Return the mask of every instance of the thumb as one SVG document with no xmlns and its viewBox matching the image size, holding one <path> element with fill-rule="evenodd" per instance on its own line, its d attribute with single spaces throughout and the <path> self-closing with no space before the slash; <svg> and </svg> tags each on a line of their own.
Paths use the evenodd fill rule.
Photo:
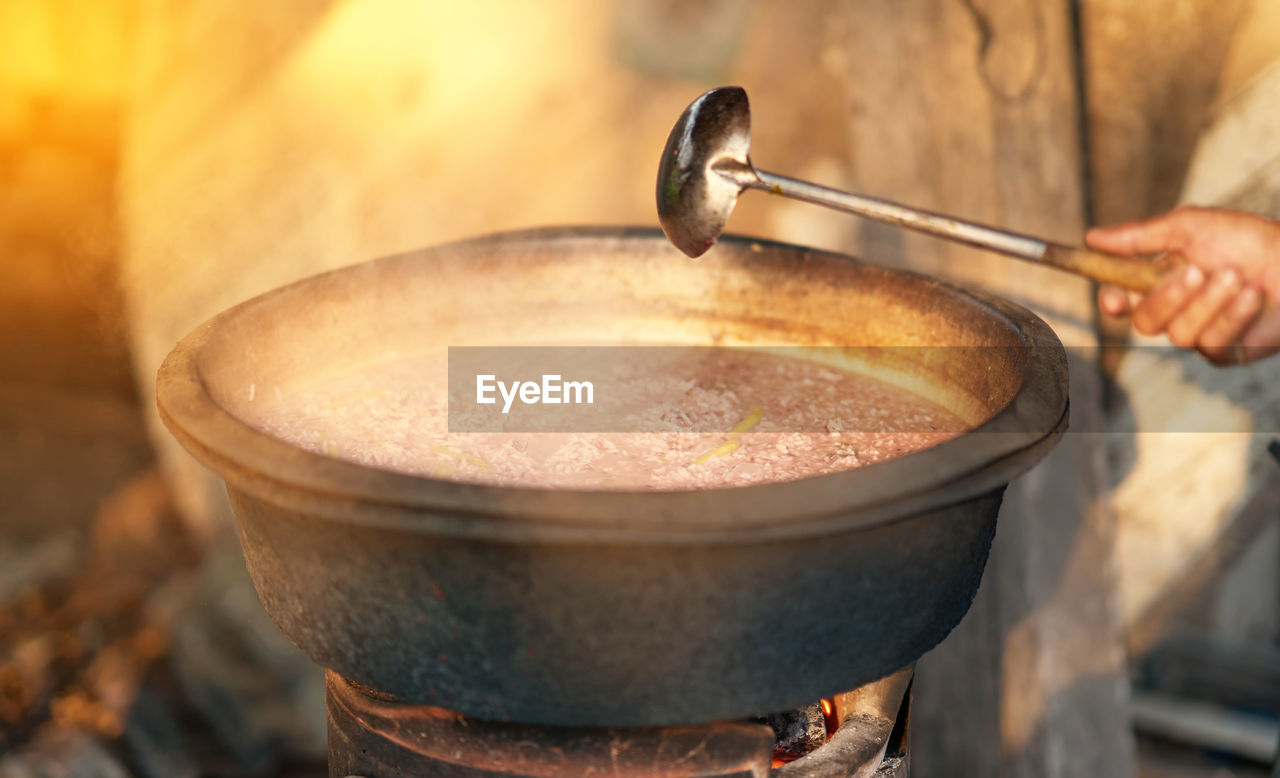
<svg viewBox="0 0 1280 778">
<path fill-rule="evenodd" d="M 1085 243 L 1093 249 L 1128 256 L 1137 254 L 1158 253 L 1176 249 L 1175 244 L 1180 236 L 1184 215 L 1177 210 L 1150 219 L 1125 223 L 1109 227 L 1090 229 L 1085 236 Z"/>
</svg>

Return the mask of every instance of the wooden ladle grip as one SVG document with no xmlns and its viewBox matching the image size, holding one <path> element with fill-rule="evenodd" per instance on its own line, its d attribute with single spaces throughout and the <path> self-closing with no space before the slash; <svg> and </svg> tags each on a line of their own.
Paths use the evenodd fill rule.
<svg viewBox="0 0 1280 778">
<path fill-rule="evenodd" d="M 1048 243 L 1042 258 L 1043 262 L 1096 280 L 1100 282 L 1118 285 L 1139 292 L 1147 292 L 1156 286 L 1170 269 L 1166 256 L 1156 260 L 1146 257 L 1128 257 L 1103 253 L 1081 248 Z"/>
</svg>

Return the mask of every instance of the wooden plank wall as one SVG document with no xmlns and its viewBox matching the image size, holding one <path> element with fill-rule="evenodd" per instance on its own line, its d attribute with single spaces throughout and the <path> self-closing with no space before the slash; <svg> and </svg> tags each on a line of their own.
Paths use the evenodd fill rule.
<svg viewBox="0 0 1280 778">
<path fill-rule="evenodd" d="M 1086 0 L 1081 3 L 1082 63 L 1087 89 L 1089 171 L 1092 182 L 1092 218 L 1095 223 L 1106 224 L 1151 215 L 1176 206 L 1197 137 L 1205 125 L 1234 33 L 1254 2 L 1250 0 L 1186 0 L 1174 3 L 1133 2 L 1129 0 Z"/>
</svg>

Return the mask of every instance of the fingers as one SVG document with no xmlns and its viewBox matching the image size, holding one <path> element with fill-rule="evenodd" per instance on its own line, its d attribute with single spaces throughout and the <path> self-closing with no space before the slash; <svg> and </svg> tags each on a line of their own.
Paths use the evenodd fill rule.
<svg viewBox="0 0 1280 778">
<path fill-rule="evenodd" d="M 1219 314 L 1201 333 L 1198 339 L 1199 350 L 1216 365 L 1239 364 L 1257 357 L 1253 349 L 1241 351 L 1242 337 L 1259 316 L 1263 307 L 1263 295 L 1254 287 L 1245 287 L 1220 310 Z"/>
<path fill-rule="evenodd" d="M 1106 284 L 1099 287 L 1097 298 L 1099 309 L 1104 313 L 1110 316 L 1121 316 L 1130 312 L 1130 303 L 1128 291 L 1123 288 L 1115 285 Z"/>
<path fill-rule="evenodd" d="M 1201 336 L 1211 324 L 1216 323 L 1219 315 L 1243 288 L 1242 279 L 1236 271 L 1229 269 L 1211 274 L 1199 294 L 1193 295 L 1168 323 L 1166 329 L 1169 339 L 1176 345 L 1187 349 L 1201 344 Z"/>
<path fill-rule="evenodd" d="M 1262 274 L 1263 301 L 1262 312 L 1240 338 L 1240 343 L 1244 346 L 1250 361 L 1280 352 L 1280 263 L 1275 263 Z"/>
<path fill-rule="evenodd" d="M 1230 268 L 1207 275 L 1197 267 L 1189 265 L 1174 273 L 1132 308 L 1134 327 L 1143 334 L 1152 335 L 1164 332 L 1175 345 L 1186 348 L 1197 348 L 1215 364 L 1240 364 L 1260 358 L 1277 350 L 1263 351 L 1262 347 L 1280 343 L 1280 310 L 1270 317 L 1261 316 L 1265 303 L 1265 295 L 1256 288 L 1246 285 L 1238 272 Z"/>
<path fill-rule="evenodd" d="M 1154 335 L 1165 330 L 1167 326 L 1200 289 L 1204 285 L 1205 274 L 1198 266 L 1188 264 L 1179 271 L 1173 272 L 1160 283 L 1157 287 L 1147 294 L 1133 310 L 1132 320 L 1135 328 L 1140 332 L 1147 335 Z"/>
<path fill-rule="evenodd" d="M 1193 209 L 1183 208 L 1145 220 L 1130 222 L 1105 228 L 1090 229 L 1085 236 L 1085 243 L 1093 249 L 1128 256 L 1139 254 L 1177 251 L 1182 247 L 1187 221 L 1195 218 Z"/>
</svg>

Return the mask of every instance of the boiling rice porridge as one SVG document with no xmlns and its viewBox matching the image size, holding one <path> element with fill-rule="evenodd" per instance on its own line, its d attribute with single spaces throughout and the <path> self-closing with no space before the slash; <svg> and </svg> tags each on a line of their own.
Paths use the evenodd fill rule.
<svg viewBox="0 0 1280 778">
<path fill-rule="evenodd" d="M 723 349 L 713 358 L 627 383 L 633 393 L 624 425 L 610 432 L 449 432 L 448 389 L 437 358 L 395 358 L 356 371 L 258 394 L 246 421 L 264 432 L 311 451 L 381 469 L 450 480 L 499 485 L 563 489 L 628 490 L 688 490 L 783 481 L 859 467 L 924 449 L 959 435 L 967 426 L 958 416 L 919 395 L 866 376 L 795 358 L 737 349 Z"/>
</svg>

